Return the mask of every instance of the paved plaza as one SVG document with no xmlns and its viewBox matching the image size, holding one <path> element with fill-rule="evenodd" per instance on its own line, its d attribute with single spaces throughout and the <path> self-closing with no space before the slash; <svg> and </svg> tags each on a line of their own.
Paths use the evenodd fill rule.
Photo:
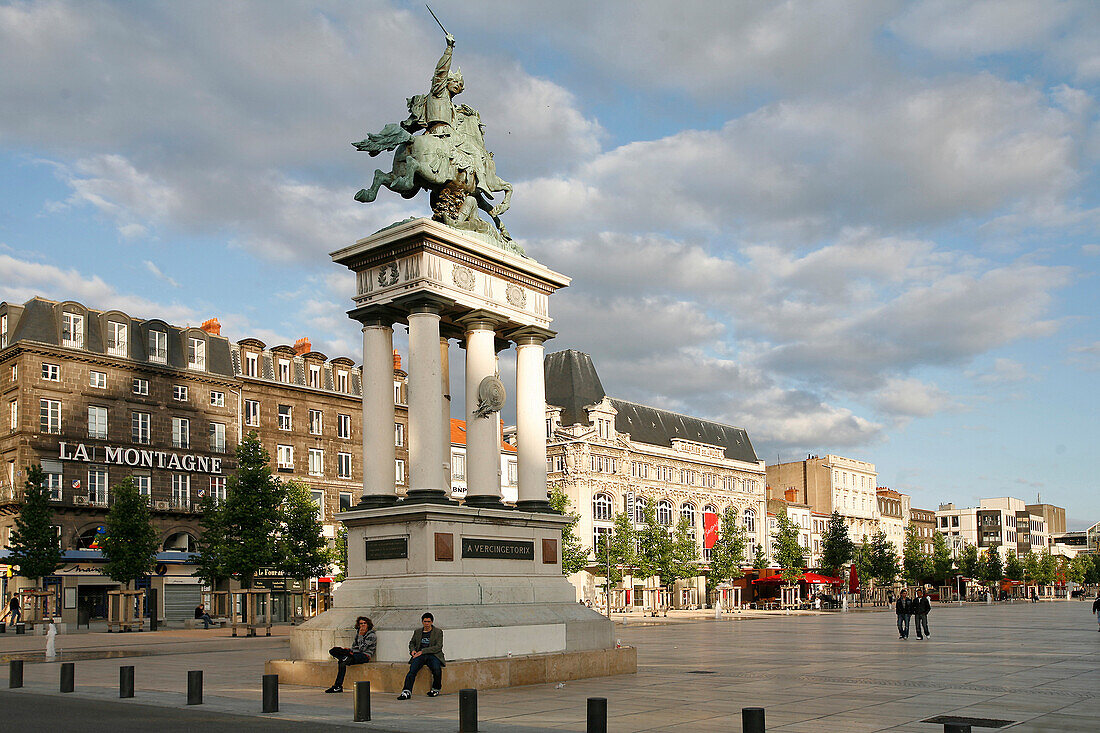
<svg viewBox="0 0 1100 733">
<path fill-rule="evenodd" d="M 623 643 L 639 647 L 639 674 L 478 693 L 481 731 L 507 733 L 547 730 L 584 731 L 586 697 L 607 697 L 610 731 L 740 731 L 740 707 L 765 706 L 768 731 L 938 731 L 943 727 L 919 721 L 945 714 L 1014 721 L 1013 731 L 1100 731 L 1100 637 L 1086 601 L 1004 605 L 936 606 L 930 618 L 931 640 L 898 640 L 892 613 L 883 610 L 813 615 L 629 619 L 616 630 Z M 58 694 L 59 664 L 27 662 L 23 690 L 0 689 L 0 730 L 77 728 L 82 731 L 156 729 L 185 731 L 305 729 L 298 721 L 382 731 L 457 731 L 458 695 L 398 702 L 392 695 L 373 695 L 373 722 L 352 724 L 352 694 L 327 695 L 318 689 L 281 686 L 279 714 L 260 715 L 260 687 L 264 661 L 287 654 L 287 628 L 277 628 L 273 638 L 231 638 L 227 630 L 167 631 L 154 634 L 82 634 L 58 637 L 63 655 L 76 659 L 76 693 Z M 43 650 L 43 637 L 0 635 L 0 659 Z M 204 670 L 206 702 L 200 708 L 184 706 L 186 671 Z M 136 666 L 137 694 L 133 701 L 117 701 L 118 667 L 124 663 Z M 87 659 L 109 651 L 118 657 Z"/>
</svg>

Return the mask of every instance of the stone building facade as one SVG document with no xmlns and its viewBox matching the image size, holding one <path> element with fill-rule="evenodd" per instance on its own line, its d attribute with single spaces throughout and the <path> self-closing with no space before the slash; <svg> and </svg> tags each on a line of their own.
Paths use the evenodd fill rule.
<svg viewBox="0 0 1100 733">
<path fill-rule="evenodd" d="M 774 464 L 766 467 L 769 498 L 784 498 L 787 490 L 794 489 L 799 500 L 808 505 L 816 512 L 829 515 L 836 511 L 843 517 L 853 541 L 859 543 L 868 538 L 878 529 L 880 522 L 877 495 L 877 472 L 874 464 L 863 461 L 830 454 L 823 456 L 810 456 L 805 460 Z"/>
<path fill-rule="evenodd" d="M 933 538 L 936 528 L 936 514 L 933 510 L 919 509 L 910 507 L 909 523 L 916 529 L 921 541 L 922 550 L 930 553 L 934 550 Z"/>
<path fill-rule="evenodd" d="M 570 579 L 578 589 L 578 598 L 600 604 L 605 600 L 596 588 L 595 546 L 611 533 L 615 513 L 633 513 L 636 526 L 641 527 L 643 505 L 654 503 L 658 521 L 671 528 L 685 517 L 694 529 L 701 559 L 700 577 L 679 583 L 673 598 L 664 600 L 676 607 L 704 604 L 706 563 L 714 532 L 707 533 L 727 507 L 733 507 L 748 533 L 749 547 L 761 544 L 767 549 L 764 463 L 757 456 L 745 430 L 609 397 L 605 392 L 590 356 L 572 349 L 546 355 L 547 482 L 561 486 L 570 500 L 570 509 L 581 516 L 575 531 L 589 550 L 593 565 Z M 627 577 L 612 603 L 616 606 L 642 606 L 654 586 L 654 580 Z"/>
<path fill-rule="evenodd" d="M 885 487 L 877 487 L 876 492 L 876 498 L 879 517 L 879 526 L 885 534 L 887 539 L 893 546 L 899 557 L 903 554 L 906 530 L 909 521 L 911 508 L 909 495 L 898 492 Z"/>
</svg>

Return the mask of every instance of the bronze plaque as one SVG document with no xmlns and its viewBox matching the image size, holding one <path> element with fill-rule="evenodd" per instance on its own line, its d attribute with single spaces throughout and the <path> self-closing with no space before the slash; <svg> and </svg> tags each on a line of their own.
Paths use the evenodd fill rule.
<svg viewBox="0 0 1100 733">
<path fill-rule="evenodd" d="M 522 541 L 508 540 L 464 538 L 462 540 L 462 558 L 501 559 L 534 560 L 534 541 Z"/>
<path fill-rule="evenodd" d="M 557 564 L 557 541 L 553 539 L 542 539 L 542 552 L 543 564 Z"/>
<path fill-rule="evenodd" d="M 408 557 L 408 537 L 395 538 L 365 541 L 365 561 L 371 561 L 393 559 L 402 559 Z"/>
<path fill-rule="evenodd" d="M 442 533 L 438 532 L 434 534 L 435 548 L 435 561 L 454 561 L 453 533 Z"/>
</svg>

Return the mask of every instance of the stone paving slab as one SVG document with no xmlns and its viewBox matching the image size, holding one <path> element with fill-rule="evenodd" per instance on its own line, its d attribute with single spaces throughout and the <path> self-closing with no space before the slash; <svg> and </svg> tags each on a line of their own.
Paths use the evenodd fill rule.
<svg viewBox="0 0 1100 733">
<path fill-rule="evenodd" d="M 934 607 L 930 620 L 932 639 L 899 641 L 891 612 L 773 615 L 763 618 L 697 616 L 626 623 L 617 628 L 617 637 L 639 649 L 639 674 L 479 692 L 480 730 L 494 733 L 585 730 L 586 697 L 607 697 L 610 731 L 740 730 L 740 707 L 765 706 L 769 731 L 935 731 L 943 728 L 919 721 L 937 715 L 965 715 L 1016 720 L 1011 731 L 1100 731 L 1100 639 L 1088 602 Z M 124 659 L 93 659 L 76 661 L 76 693 L 64 696 L 66 705 L 45 712 L 62 716 L 79 699 L 91 705 L 153 705 L 191 716 L 183 704 L 187 669 L 205 670 L 205 713 L 354 727 L 375 731 L 456 731 L 458 695 L 397 702 L 392 695 L 372 695 L 373 722 L 351 724 L 352 695 L 325 695 L 322 690 L 282 685 L 280 714 L 259 715 L 263 662 L 287 655 L 287 627 L 277 628 L 271 638 L 232 638 L 223 630 L 182 630 L 137 634 L 86 634 L 58 637 L 61 649 L 144 653 Z M 20 694 L 58 697 L 58 664 L 44 662 L 25 665 L 25 691 L 0 689 L 0 705 Z M 117 701 L 118 667 L 124 663 L 136 666 L 137 696 L 134 701 Z M 44 648 L 44 638 L 0 634 L 0 655 Z M 203 731 L 229 730 L 211 722 Z"/>
</svg>

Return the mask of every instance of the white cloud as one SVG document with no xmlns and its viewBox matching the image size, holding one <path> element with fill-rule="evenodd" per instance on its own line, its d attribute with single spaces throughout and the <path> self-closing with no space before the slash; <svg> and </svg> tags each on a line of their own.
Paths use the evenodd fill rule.
<svg viewBox="0 0 1100 733">
<path fill-rule="evenodd" d="M 965 374 L 980 384 L 991 385 L 1009 384 L 1035 379 L 1020 362 L 1007 358 L 997 357 L 987 369 L 981 370 L 969 370 Z"/>
<path fill-rule="evenodd" d="M 949 395 L 937 386 L 912 378 L 891 378 L 873 397 L 879 410 L 894 417 L 902 419 L 917 417 L 928 417 L 958 406 L 957 402 Z"/>
<path fill-rule="evenodd" d="M 175 288 L 179 288 L 180 284 L 174 279 L 162 272 L 158 266 L 149 260 L 145 260 L 144 264 L 146 268 L 153 276 L 162 281 Z"/>
</svg>

